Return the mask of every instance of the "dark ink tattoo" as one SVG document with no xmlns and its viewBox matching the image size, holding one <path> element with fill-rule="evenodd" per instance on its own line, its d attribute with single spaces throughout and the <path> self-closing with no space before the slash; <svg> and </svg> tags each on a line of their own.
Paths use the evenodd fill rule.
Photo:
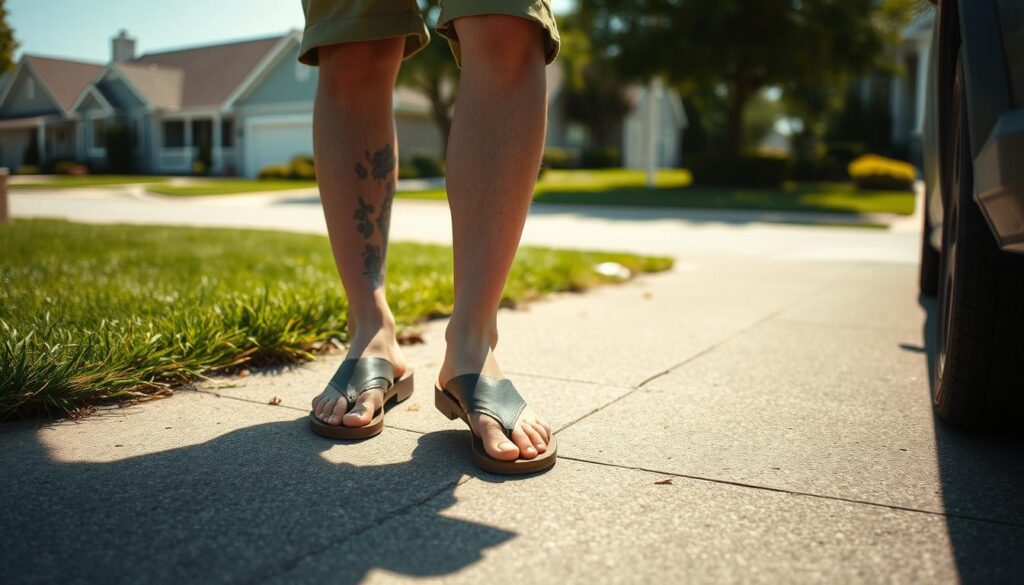
<svg viewBox="0 0 1024 585">
<path fill-rule="evenodd" d="M 365 152 L 365 156 L 372 169 L 372 174 L 373 178 L 379 181 L 387 179 L 395 167 L 395 157 L 394 152 L 388 143 L 372 154 L 368 151 Z"/>
<path fill-rule="evenodd" d="M 363 275 L 367 276 L 374 288 L 379 287 L 383 282 L 383 258 L 380 245 L 367 244 L 362 255 L 365 269 Z"/>
<path fill-rule="evenodd" d="M 390 224 L 391 208 L 396 186 L 392 176 L 396 166 L 395 154 L 390 145 L 386 144 L 371 154 L 369 150 L 365 151 L 365 156 L 369 169 L 360 162 L 355 162 L 354 170 L 360 181 L 372 176 L 379 186 L 383 182 L 384 193 L 378 209 L 375 205 L 366 202 L 362 197 L 358 197 L 358 206 L 353 216 L 357 223 L 357 230 L 368 241 L 374 234 L 374 225 L 381 235 L 380 244 L 367 243 L 362 254 L 364 269 L 363 273 L 370 281 L 375 289 L 384 283 L 385 260 Z M 373 217 L 374 211 L 379 211 L 377 217 Z"/>
<path fill-rule="evenodd" d="M 393 180 L 386 182 L 385 195 L 380 207 L 380 212 L 376 220 L 376 224 L 386 244 L 389 233 L 389 229 L 391 212 L 391 206 L 395 191 Z"/>
<path fill-rule="evenodd" d="M 354 219 L 358 220 L 357 228 L 360 234 L 365 238 L 370 238 L 373 234 L 374 228 L 373 223 L 370 218 L 370 214 L 372 214 L 375 208 L 374 206 L 366 203 L 361 196 L 358 200 L 359 206 L 354 215 Z"/>
</svg>

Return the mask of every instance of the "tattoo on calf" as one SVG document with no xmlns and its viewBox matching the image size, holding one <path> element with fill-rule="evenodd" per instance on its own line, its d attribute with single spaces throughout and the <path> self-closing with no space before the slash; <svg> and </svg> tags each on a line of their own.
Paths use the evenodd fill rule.
<svg viewBox="0 0 1024 585">
<path fill-rule="evenodd" d="M 368 150 L 364 154 L 370 170 L 360 162 L 355 162 L 354 170 L 361 181 L 372 175 L 379 185 L 383 182 L 383 197 L 378 207 L 365 201 L 362 197 L 358 197 L 358 206 L 353 216 L 357 223 L 357 230 L 367 241 L 374 235 L 374 225 L 381 235 L 381 244 L 367 243 L 362 254 L 364 269 L 363 275 L 367 277 L 374 288 L 382 286 L 384 279 L 386 250 L 389 232 L 391 209 L 396 187 L 393 175 L 396 165 L 395 154 L 390 145 L 386 144 L 372 153 Z M 374 211 L 378 211 L 376 218 L 373 217 Z"/>
<path fill-rule="evenodd" d="M 386 144 L 372 154 L 367 150 L 365 156 L 372 169 L 372 174 L 373 178 L 379 181 L 387 179 L 395 167 L 395 159 L 394 152 L 389 144 Z"/>
<path fill-rule="evenodd" d="M 375 208 L 372 204 L 367 204 L 363 198 L 359 196 L 358 201 L 358 207 L 353 217 L 358 221 L 357 228 L 359 232 L 363 237 L 368 239 L 373 235 L 374 225 L 370 218 L 370 214 L 372 214 Z"/>
</svg>

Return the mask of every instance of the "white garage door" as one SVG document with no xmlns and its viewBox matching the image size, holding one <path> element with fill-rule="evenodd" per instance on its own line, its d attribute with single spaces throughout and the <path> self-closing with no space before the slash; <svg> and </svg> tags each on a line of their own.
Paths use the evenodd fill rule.
<svg viewBox="0 0 1024 585">
<path fill-rule="evenodd" d="M 245 153 L 246 175 L 254 178 L 262 167 L 275 164 L 286 164 L 295 155 L 311 155 L 313 150 L 312 141 L 312 115 L 290 115 L 288 116 L 264 116 L 248 118 L 243 136 Z"/>
</svg>

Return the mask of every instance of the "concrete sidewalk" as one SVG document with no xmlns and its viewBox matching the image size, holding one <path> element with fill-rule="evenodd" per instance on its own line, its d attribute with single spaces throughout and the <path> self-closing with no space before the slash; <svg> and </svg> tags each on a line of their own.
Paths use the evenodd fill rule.
<svg viewBox="0 0 1024 585">
<path fill-rule="evenodd" d="M 338 355 L 300 367 L 217 381 L 163 400 L 103 412 L 80 421 L 42 425 L 32 421 L 0 425 L 0 453 L 4 582 L 384 582 L 422 580 L 458 583 L 619 582 L 1020 582 L 1024 575 L 1024 444 L 957 433 L 935 421 L 930 410 L 927 328 L 934 326 L 934 306 L 917 302 L 914 265 L 902 263 L 689 256 L 672 272 L 578 295 L 560 295 L 499 316 L 499 360 L 526 397 L 558 430 L 560 461 L 548 474 L 517 480 L 483 474 L 472 465 L 467 448 L 468 431 L 433 410 L 431 387 L 443 350 L 443 320 L 424 327 L 425 343 L 405 348 L 416 373 L 416 394 L 389 413 L 384 434 L 362 443 L 332 443 L 310 433 L 304 422 L 310 402 L 342 358 Z"/>
</svg>

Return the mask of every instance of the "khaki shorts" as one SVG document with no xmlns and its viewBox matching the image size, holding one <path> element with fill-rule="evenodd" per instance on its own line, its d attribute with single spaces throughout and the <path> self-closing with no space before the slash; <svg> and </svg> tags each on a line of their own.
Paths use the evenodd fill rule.
<svg viewBox="0 0 1024 585">
<path fill-rule="evenodd" d="M 409 57 L 424 47 L 430 41 L 430 35 L 415 0 L 302 0 L 306 21 L 299 57 L 300 62 L 314 66 L 318 64 L 317 47 L 341 43 L 402 37 L 406 39 L 404 57 Z M 510 15 L 538 22 L 543 27 L 546 58 L 548 65 L 554 60 L 558 52 L 560 41 L 555 20 L 550 7 L 550 0 L 440 0 L 441 11 L 436 32 L 446 37 L 457 63 L 461 64 L 461 52 L 453 21 L 459 17 L 490 14 Z"/>
</svg>

